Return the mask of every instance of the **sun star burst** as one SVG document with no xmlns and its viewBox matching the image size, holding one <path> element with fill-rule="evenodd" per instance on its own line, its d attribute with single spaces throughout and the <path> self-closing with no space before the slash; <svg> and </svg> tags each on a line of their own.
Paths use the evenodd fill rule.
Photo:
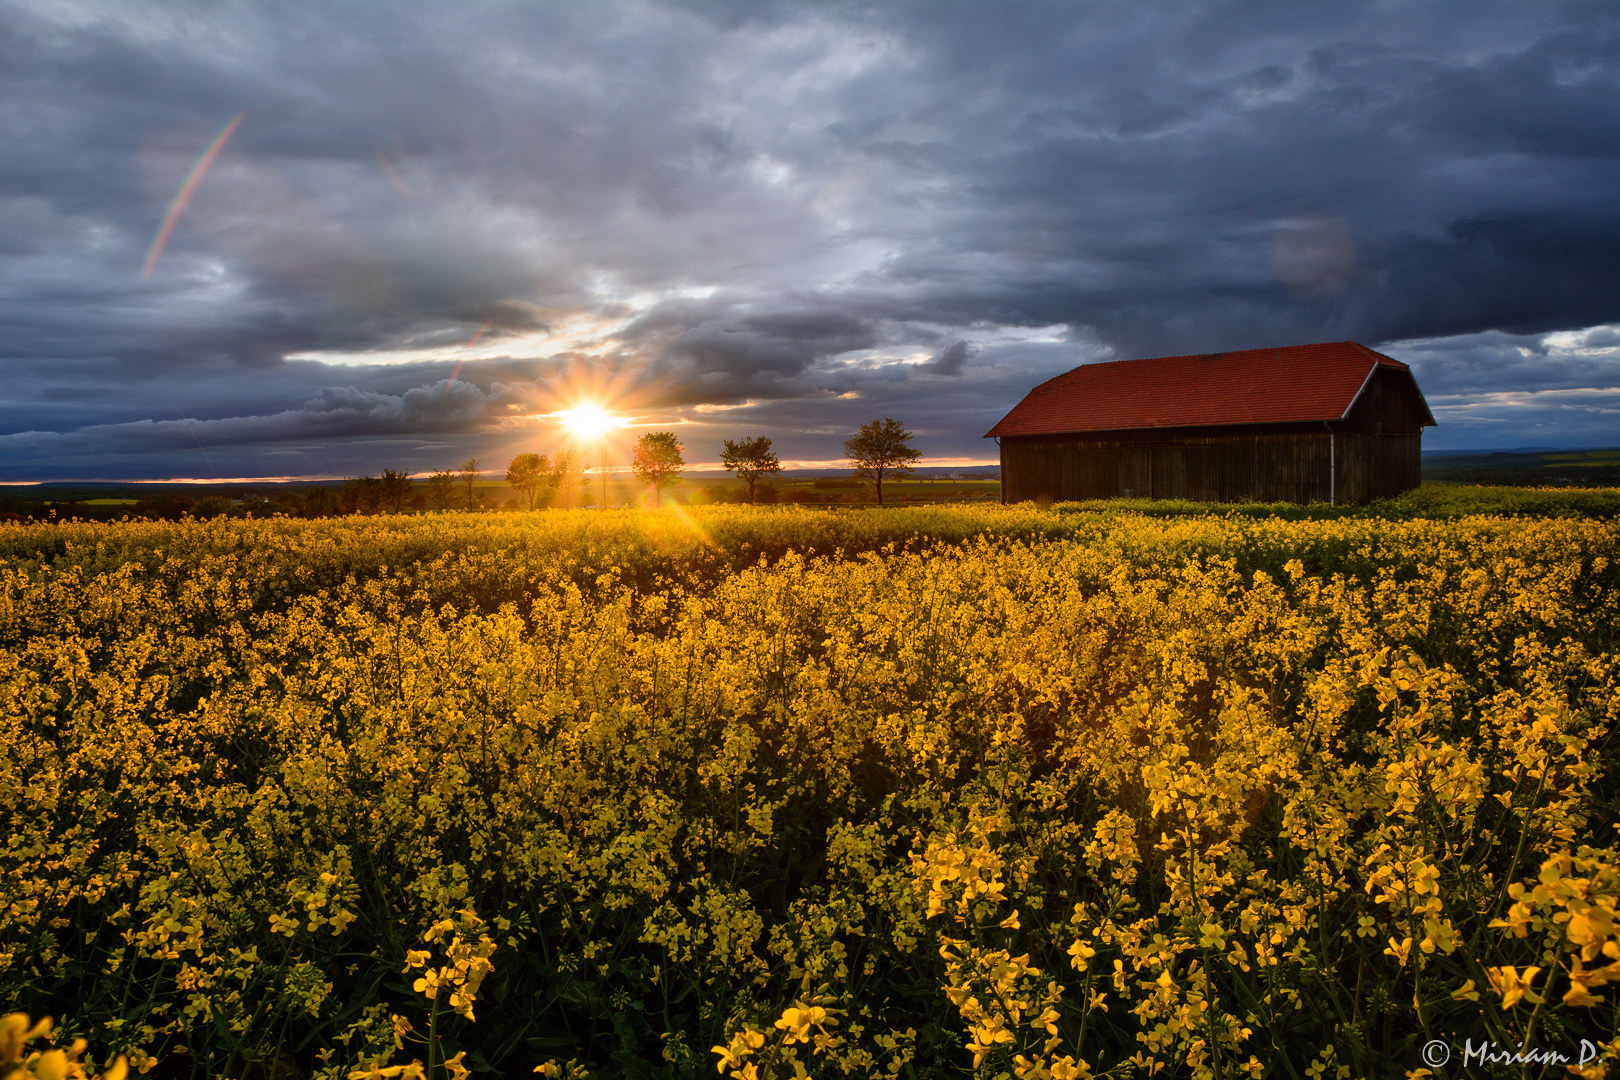
<svg viewBox="0 0 1620 1080">
<path fill-rule="evenodd" d="M 625 426 L 627 419 L 607 413 L 600 405 L 586 403 L 550 414 L 577 436 L 584 439 L 595 439 L 614 429 Z"/>
</svg>

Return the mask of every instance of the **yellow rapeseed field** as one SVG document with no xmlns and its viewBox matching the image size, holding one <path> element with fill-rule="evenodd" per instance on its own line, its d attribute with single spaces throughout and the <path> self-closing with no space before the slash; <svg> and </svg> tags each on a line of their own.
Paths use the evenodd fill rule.
<svg viewBox="0 0 1620 1080">
<path fill-rule="evenodd" d="M 1493 1047 L 1489 1068 L 1537 1076 L 1558 1054 L 1597 1077 L 1620 1052 L 1616 728 L 1620 715 L 1620 525 L 1611 514 L 1473 515 L 1449 511 L 1249 513 L 1170 508 L 988 507 L 825 514 L 791 507 L 162 523 L 0 525 L 0 815 L 6 820 L 0 934 L 1 1076 L 131 1075 L 336 1078 L 494 1075 L 563 1078 L 1009 1078 L 1455 1075 L 1468 1047 Z"/>
</svg>

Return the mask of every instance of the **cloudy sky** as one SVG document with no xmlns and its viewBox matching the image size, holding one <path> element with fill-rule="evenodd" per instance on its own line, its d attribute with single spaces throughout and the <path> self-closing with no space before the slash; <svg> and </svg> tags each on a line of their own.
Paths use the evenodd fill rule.
<svg viewBox="0 0 1620 1080">
<path fill-rule="evenodd" d="M 677 430 L 691 462 L 715 462 L 722 439 L 766 433 L 788 462 L 832 460 L 862 421 L 893 415 L 935 463 L 994 459 L 983 433 L 1033 385 L 1080 362 L 1353 338 L 1413 364 L 1439 424 L 1426 448 L 1620 445 L 1620 7 L 1610 3 L 1230 3 L 944 2 L 443 3 L 0 0 L 0 480 L 337 476 L 442 467 L 474 455 L 501 469 L 513 453 L 564 445 L 555 411 L 599 400 L 643 430 Z"/>
</svg>

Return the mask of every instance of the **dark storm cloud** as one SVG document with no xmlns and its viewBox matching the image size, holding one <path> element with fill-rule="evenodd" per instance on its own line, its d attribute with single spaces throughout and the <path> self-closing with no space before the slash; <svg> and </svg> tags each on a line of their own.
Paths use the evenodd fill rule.
<svg viewBox="0 0 1620 1080">
<path fill-rule="evenodd" d="M 921 369 L 931 373 L 952 376 L 959 376 L 967 359 L 972 355 L 972 349 L 965 340 L 957 340 Z"/>
<path fill-rule="evenodd" d="M 127 455 L 137 459 L 151 457 L 183 463 L 200 456 L 210 471 L 227 476 L 254 475 L 242 468 L 290 443 L 317 445 L 382 439 L 386 445 L 399 445 L 400 437 L 472 434 L 511 420 L 511 413 L 524 397 L 522 390 L 497 383 L 487 392 L 469 382 L 444 380 L 432 385 L 414 387 L 396 395 L 349 386 L 325 388 L 296 409 L 270 414 L 209 419 L 190 417 L 94 425 L 63 432 L 28 430 L 0 436 L 0 479 L 36 478 L 43 471 L 48 478 L 72 478 L 73 473 L 56 473 L 53 464 L 67 460 L 85 465 L 104 455 Z M 311 455 L 310 465 L 323 472 L 366 472 L 363 462 L 341 452 Z M 190 461 L 188 475 L 207 477 Z"/>
<path fill-rule="evenodd" d="M 658 397 L 666 403 L 695 404 L 707 401 L 729 402 L 750 397 L 802 396 L 817 384 L 797 378 L 819 362 L 877 344 L 880 336 L 868 321 L 837 311 L 800 311 L 747 315 L 728 320 L 706 319 L 678 332 L 648 371 L 654 386 L 667 387 Z M 646 334 L 659 320 L 635 329 Z"/>
<path fill-rule="evenodd" d="M 454 316 L 468 323 L 479 323 L 490 331 L 507 332 L 545 330 L 549 327 L 544 318 L 544 310 L 535 305 L 514 300 L 484 302 L 456 312 Z"/>
<path fill-rule="evenodd" d="M 173 467 L 188 436 L 253 469 L 259 452 L 293 458 L 326 445 L 409 456 L 416 435 L 468 448 L 503 446 L 513 411 L 550 412 L 583 386 L 611 386 L 626 408 L 703 428 L 768 421 L 800 458 L 832 457 L 844 432 L 879 410 L 903 414 L 936 453 L 988 453 L 976 437 L 1034 383 L 1083 360 L 1349 338 L 1409 352 L 1427 390 L 1476 429 L 1529 430 L 1579 414 L 1583 438 L 1620 443 L 1601 390 L 1619 383 L 1607 345 L 1548 344 L 1620 321 L 1620 13 L 1610 5 L 1345 4 L 756 4 L 198 5 L 0 2 L 0 405 L 0 446 L 9 476 Z M 159 223 L 205 145 L 244 110 L 245 118 L 186 208 L 149 281 L 139 272 Z"/>
</svg>

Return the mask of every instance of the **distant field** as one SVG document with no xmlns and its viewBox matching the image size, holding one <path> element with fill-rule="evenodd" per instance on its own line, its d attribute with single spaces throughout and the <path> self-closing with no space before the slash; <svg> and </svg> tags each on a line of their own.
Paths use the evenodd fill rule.
<svg viewBox="0 0 1620 1080">
<path fill-rule="evenodd" d="M 1511 473 L 1516 482 L 1481 486 L 1468 462 L 1443 470 L 1426 461 L 1425 486 L 1398 499 L 1371 506 L 1305 507 L 1288 504 L 1205 504 L 1171 500 L 1114 499 L 1082 504 L 1088 509 L 1126 510 L 1154 515 L 1223 512 L 1276 515 L 1291 519 L 1388 514 L 1457 516 L 1480 512 L 1566 514 L 1576 504 L 1605 517 L 1617 484 L 1604 482 L 1605 470 L 1620 469 L 1620 450 L 1516 456 L 1537 463 L 1534 471 Z M 171 518 L 229 516 L 327 516 L 344 512 L 334 486 L 275 485 L 271 486 L 196 485 L 141 489 L 137 500 L 126 487 L 83 490 L 58 486 L 39 489 L 19 488 L 0 491 L 0 512 L 39 518 L 50 517 L 113 521 L 126 515 Z M 760 487 L 761 504 L 854 508 L 874 507 L 871 489 L 845 477 L 782 477 Z M 1000 496 L 999 480 L 918 478 L 885 484 L 885 504 L 900 507 L 995 504 Z M 666 503 L 694 507 L 744 502 L 744 486 L 726 474 L 689 474 L 663 494 Z M 616 476 L 604 486 L 594 479 L 582 499 L 577 492 L 555 509 L 651 506 L 651 492 L 626 476 Z M 527 508 L 527 499 L 498 479 L 480 480 L 475 487 L 481 511 L 508 512 Z M 402 512 L 417 513 L 427 509 L 426 485 L 418 480 Z M 453 508 L 463 509 L 464 488 L 456 487 Z M 1550 499 L 1558 491 L 1568 492 L 1568 499 Z"/>
<path fill-rule="evenodd" d="M 1620 465 L 1620 449 L 1611 449 L 1607 450 L 1599 450 L 1547 453 L 1542 455 L 1548 463 L 1546 467 L 1555 467 L 1559 465 L 1570 464 L 1584 466 Z"/>
<path fill-rule="evenodd" d="M 1529 486 L 1611 486 L 1620 484 L 1620 448 L 1590 450 L 1433 456 L 1422 459 L 1422 475 L 1425 482 Z"/>
<path fill-rule="evenodd" d="M 42 517 L 52 509 L 59 515 L 112 520 L 126 513 L 175 517 L 188 506 L 211 498 L 215 503 L 198 511 L 204 517 L 219 513 L 270 512 L 282 504 L 286 513 L 299 515 L 304 494 L 318 487 L 335 492 L 339 484 L 287 484 L 117 485 L 49 485 L 0 488 L 0 511 Z M 1422 459 L 1422 477 L 1425 485 L 1478 485 L 1504 487 L 1620 487 L 1620 447 L 1582 450 L 1433 456 Z M 781 476 L 762 483 L 759 502 L 801 502 L 812 505 L 873 505 L 871 489 L 839 473 L 820 476 Z M 956 480 L 924 476 L 884 484 L 885 502 L 898 505 L 939 504 L 980 504 L 999 500 L 999 480 L 983 478 Z M 691 472 L 664 493 L 665 500 L 685 506 L 745 501 L 745 485 L 728 474 Z M 578 494 L 560 501 L 559 507 L 643 505 L 651 501 L 648 491 L 624 473 L 610 478 L 605 488 L 594 478 L 582 499 Z M 496 510 L 526 508 L 527 500 L 500 479 L 488 477 L 475 485 L 481 503 Z M 418 476 L 412 490 L 426 508 L 427 484 Z M 458 501 L 465 490 L 457 485 Z"/>
<path fill-rule="evenodd" d="M 294 516 L 305 516 L 305 497 L 312 492 L 337 492 L 338 485 L 263 484 L 155 485 L 132 490 L 132 486 L 45 485 L 0 490 L 0 511 L 36 517 L 73 516 L 111 522 L 124 515 L 174 517 L 184 513 L 207 517 L 223 514 L 265 515 L 279 511 Z M 842 478 L 782 477 L 761 483 L 757 498 L 761 503 L 800 502 L 815 505 L 871 505 L 875 502 L 870 488 Z M 884 484 L 885 503 L 900 505 L 996 502 L 1000 486 L 995 479 L 957 480 L 920 478 Z M 746 487 L 728 474 L 690 473 L 662 493 L 665 502 L 693 506 L 746 501 Z M 617 475 L 603 484 L 594 478 L 582 495 L 578 490 L 554 502 L 558 509 L 605 505 L 615 507 L 651 505 L 652 493 L 627 475 Z M 474 486 L 481 508 L 501 510 L 527 509 L 527 498 L 500 479 L 479 479 Z M 428 488 L 424 478 L 413 482 L 413 495 L 421 504 L 404 509 L 428 509 Z M 456 485 L 454 506 L 463 506 L 466 488 Z M 336 504 L 326 504 L 317 514 L 336 513 Z"/>
<path fill-rule="evenodd" d="M 869 486 L 843 477 L 781 477 L 761 482 L 760 501 L 790 502 L 799 500 L 832 503 L 871 503 L 875 499 Z M 999 480 L 912 479 L 884 482 L 884 503 L 984 502 L 999 499 Z M 686 474 L 678 484 L 664 491 L 664 498 L 683 504 L 699 504 L 746 499 L 746 486 L 729 475 L 707 474 Z M 646 499 L 646 490 L 628 478 L 618 476 L 608 481 L 608 503 L 619 504 Z M 503 483 L 491 482 L 488 489 L 493 497 L 502 502 L 519 497 Z M 593 504 L 601 500 L 601 484 L 592 483 L 587 499 Z"/>
</svg>

